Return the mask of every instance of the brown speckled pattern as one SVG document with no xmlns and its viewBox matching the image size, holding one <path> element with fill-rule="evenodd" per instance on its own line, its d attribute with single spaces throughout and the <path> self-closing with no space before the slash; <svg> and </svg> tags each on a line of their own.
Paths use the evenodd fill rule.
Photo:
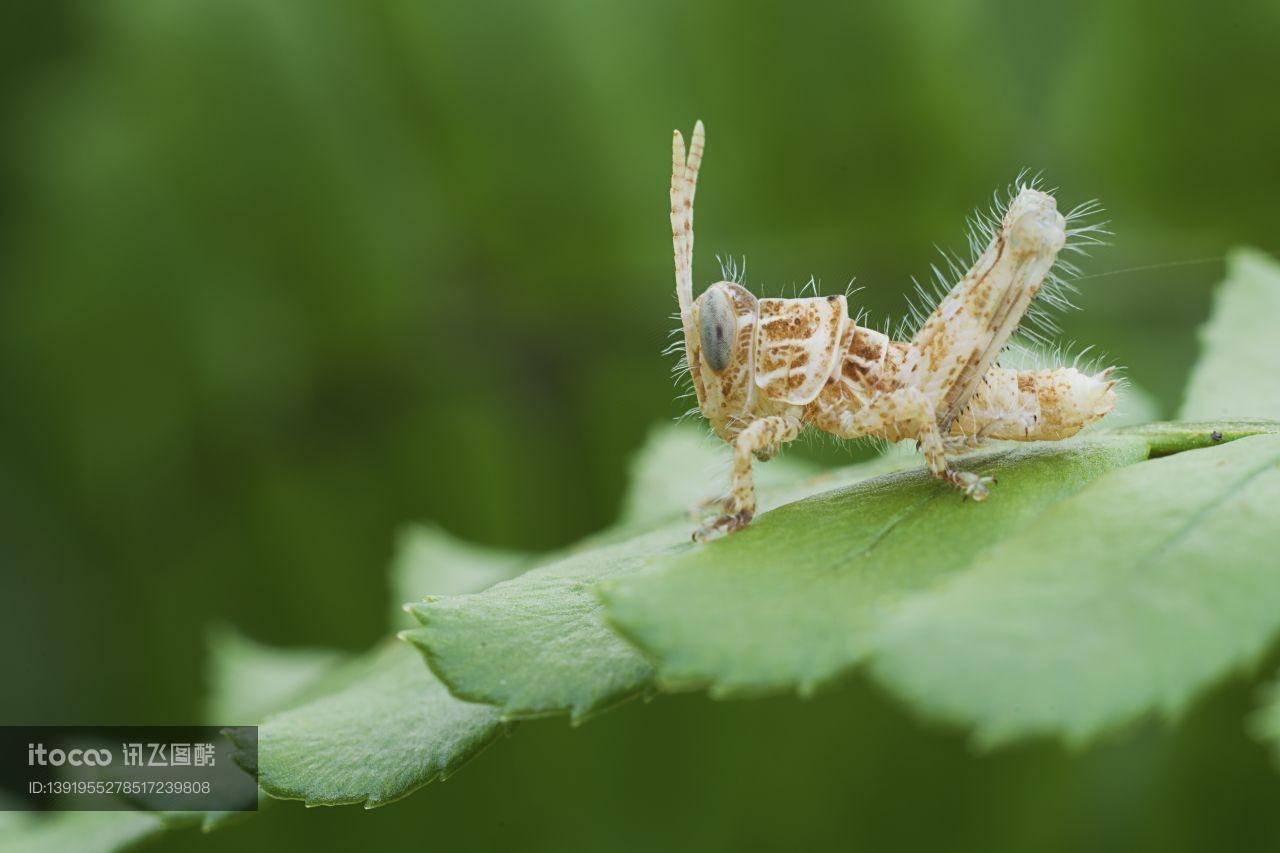
<svg viewBox="0 0 1280 853">
<path fill-rule="evenodd" d="M 759 300 L 759 317 L 754 381 L 757 388 L 770 399 L 795 405 L 804 405 L 816 398 L 838 363 L 843 336 L 849 323 L 846 297 L 840 296 L 795 299 L 768 298 Z"/>
<path fill-rule="evenodd" d="M 1092 376 L 1071 368 L 1018 372 L 994 365 L 1051 270 L 1066 238 L 1065 223 L 1050 195 L 1025 187 L 1012 201 L 994 238 L 970 271 L 947 293 L 910 342 L 893 341 L 881 332 L 856 326 L 849 318 L 845 296 L 758 300 L 739 283 L 724 281 L 711 285 L 730 299 L 736 320 L 731 357 L 723 370 L 714 371 L 699 351 L 698 302 L 692 301 L 692 204 L 704 138 L 701 123 L 697 124 L 687 158 L 678 131 L 673 145 L 672 218 L 677 287 L 688 358 L 700 409 L 715 433 L 733 447 L 732 483 L 716 514 L 695 533 L 696 540 L 739 529 L 752 520 L 756 507 L 751 460 L 768 460 L 809 425 L 844 439 L 875 436 L 891 441 L 916 440 L 930 470 L 977 501 L 986 498 L 990 479 L 948 468 L 947 454 L 967 450 L 989 440 L 1056 440 L 1067 438 L 1113 409 L 1117 398 L 1108 370 Z"/>
</svg>

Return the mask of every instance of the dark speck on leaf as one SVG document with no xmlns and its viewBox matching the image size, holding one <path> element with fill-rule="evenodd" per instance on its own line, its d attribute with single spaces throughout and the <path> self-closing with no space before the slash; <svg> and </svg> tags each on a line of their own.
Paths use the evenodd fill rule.
<svg viewBox="0 0 1280 853">
<path fill-rule="evenodd" d="M 1223 435 L 1221 431 L 1214 429 L 1210 434 L 1211 441 L 1216 442 L 1221 442 L 1223 439 Z"/>
</svg>

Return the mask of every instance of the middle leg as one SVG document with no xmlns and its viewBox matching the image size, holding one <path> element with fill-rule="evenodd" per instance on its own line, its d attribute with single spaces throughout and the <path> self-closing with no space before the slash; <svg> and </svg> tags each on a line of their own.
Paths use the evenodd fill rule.
<svg viewBox="0 0 1280 853">
<path fill-rule="evenodd" d="M 966 497 L 981 501 L 988 496 L 988 484 L 995 482 L 994 478 L 981 476 L 970 472 L 953 470 L 948 464 L 947 453 L 966 448 L 965 442 L 958 442 L 940 431 L 934 402 L 920 389 L 907 387 L 898 389 L 875 399 L 865 408 L 850 418 L 847 426 L 850 435 L 877 435 L 895 442 L 914 438 L 933 475 L 962 491 Z"/>
<path fill-rule="evenodd" d="M 994 477 L 983 476 L 967 471 L 959 471 L 949 467 L 946 456 L 948 445 L 935 421 L 930 421 L 922 429 L 918 439 L 920 448 L 931 472 L 937 477 L 944 480 L 962 492 L 965 497 L 978 501 L 984 501 L 989 495 L 989 485 L 996 482 Z"/>
</svg>

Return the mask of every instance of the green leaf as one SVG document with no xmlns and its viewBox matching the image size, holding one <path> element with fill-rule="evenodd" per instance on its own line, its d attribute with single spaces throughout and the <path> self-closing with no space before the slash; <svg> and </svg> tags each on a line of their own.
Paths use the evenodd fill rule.
<svg viewBox="0 0 1280 853">
<path fill-rule="evenodd" d="M 932 715 L 973 726 L 980 743 L 993 744 L 1028 735 L 1054 732 L 1075 743 L 1153 710 L 1172 717 L 1212 681 L 1253 663 L 1280 628 L 1280 435 L 1259 435 L 1212 448 L 1185 452 L 1116 471 L 1045 512 L 1026 528 L 979 555 L 972 569 L 949 583 L 907 600 L 875 630 L 873 672 L 889 688 Z"/>
<path fill-rule="evenodd" d="M 132 846 L 164 830 L 167 824 L 154 814 L 131 811 L 111 812 L 64 812 L 47 815 L 33 815 L 17 812 L 0 814 L 0 853 L 65 853 L 70 850 L 79 853 L 106 853 Z"/>
<path fill-rule="evenodd" d="M 709 686 L 717 696 L 795 688 L 806 694 L 851 668 L 870 652 L 870 631 L 883 612 L 898 600 L 968 566 L 972 556 L 997 539 L 1024 526 L 1040 512 L 1110 470 L 1145 459 L 1148 445 L 1142 437 L 1098 437 L 971 456 L 961 467 L 999 476 L 1001 481 L 986 504 L 964 503 L 956 492 L 919 468 L 813 496 L 766 514 L 740 533 L 659 563 L 643 572 L 601 587 L 612 623 L 659 661 L 659 683 L 669 689 Z"/>
<path fill-rule="evenodd" d="M 209 674 L 210 692 L 205 717 L 212 725 L 239 725 L 257 722 L 270 713 L 297 703 L 305 697 L 307 690 L 349 656 L 336 650 L 301 648 L 282 649 L 255 642 L 229 627 L 221 626 L 209 631 Z"/>
<path fill-rule="evenodd" d="M 1260 692 L 1260 700 L 1258 709 L 1250 720 L 1251 731 L 1259 738 L 1273 742 L 1272 746 L 1280 751 L 1280 677 L 1275 677 L 1265 685 Z"/>
<path fill-rule="evenodd" d="M 1280 672 L 1261 689 L 1259 696 L 1259 706 L 1248 720 L 1248 728 L 1251 734 L 1268 745 L 1279 768 L 1280 766 Z"/>
<path fill-rule="evenodd" d="M 458 701 L 432 676 L 414 649 L 397 640 L 388 640 L 335 676 L 341 686 L 326 695 L 269 718 L 258 730 L 258 770 L 260 786 L 275 798 L 302 800 L 311 805 L 363 804 L 367 807 L 379 806 L 402 797 L 433 780 L 447 777 L 506 730 L 495 708 Z"/>
<path fill-rule="evenodd" d="M 686 545 L 691 525 L 686 522 L 568 556 L 479 594 L 429 599 L 410 608 L 423 627 L 401 634 L 421 649 L 432 669 L 457 696 L 498 706 L 509 720 L 569 712 L 576 722 L 638 694 L 647 687 L 652 670 L 642 656 L 606 626 L 591 587 L 599 580 L 633 571 L 658 553 Z"/>
<path fill-rule="evenodd" d="M 414 623 L 405 614 L 405 603 L 419 600 L 425 595 L 450 595 L 478 591 L 518 575 L 530 563 L 530 556 L 523 553 L 482 547 L 456 538 L 439 527 L 415 524 L 404 527 L 397 536 L 396 551 L 390 569 L 392 612 L 391 622 L 393 626 Z"/>
<path fill-rule="evenodd" d="M 391 638 L 345 666 L 333 666 L 340 653 L 317 650 L 278 650 L 229 635 L 214 650 L 214 707 L 251 714 L 247 709 L 282 710 L 259 726 L 257 763 L 260 786 L 274 797 L 327 805 L 362 803 L 371 808 L 398 799 L 433 780 L 445 778 L 509 728 L 493 708 L 456 700 L 431 673 L 413 647 Z M 433 527 L 410 527 L 402 535 L 390 579 L 396 616 L 403 616 L 399 602 L 425 593 L 481 591 L 496 579 L 513 576 L 528 557 L 468 545 Z"/>
<path fill-rule="evenodd" d="M 1252 249 L 1236 249 L 1228 256 L 1228 277 L 1218 288 L 1211 317 L 1200 331 L 1203 353 L 1191 375 L 1180 417 L 1187 420 L 1250 417 L 1280 419 L 1280 339 L 1276 332 L 1276 318 L 1280 316 L 1280 263 L 1267 255 Z"/>
<path fill-rule="evenodd" d="M 457 697 L 497 705 L 508 720 L 566 713 L 576 722 L 651 689 L 652 668 L 647 659 L 608 625 L 595 590 L 596 583 L 633 573 L 658 557 L 688 550 L 695 523 L 684 514 L 690 492 L 683 486 L 668 491 L 638 487 L 630 501 L 634 507 L 647 498 L 663 505 L 651 515 L 676 519 L 658 526 L 624 527 L 588 541 L 515 579 L 475 595 L 434 598 L 410 608 L 423 627 L 402 634 L 422 649 L 431 667 Z M 896 451 L 880 459 L 807 478 L 794 468 L 773 479 L 773 488 L 761 487 L 760 504 L 763 511 L 817 491 L 853 482 L 908 464 Z M 695 444 L 687 438 L 690 427 L 658 431 L 642 457 L 650 460 L 675 459 Z M 696 479 L 699 495 L 708 488 L 704 477 L 681 468 L 663 467 L 666 479 Z M 720 444 L 719 450 L 727 460 L 728 448 Z"/>
<path fill-rule="evenodd" d="M 297 705 L 330 689 L 334 676 L 352 656 L 338 650 L 314 648 L 282 648 L 265 645 L 250 639 L 229 626 L 219 626 L 209 631 L 209 654 L 208 675 L 210 690 L 206 705 L 205 719 L 209 724 L 233 726 L 259 722 L 269 714 Z M 209 832 L 247 817 L 251 812 L 222 811 L 204 813 L 198 816 L 202 831 Z M 260 793 L 259 809 L 265 808 L 271 801 Z"/>
<path fill-rule="evenodd" d="M 1152 458 L 1156 458 L 1192 450 L 1218 446 L 1244 437 L 1280 432 L 1280 422 L 1260 419 L 1248 420 L 1221 420 L 1202 422 L 1156 423 L 1124 428 L 1113 431 L 1117 435 L 1141 436 L 1149 443 Z"/>
</svg>

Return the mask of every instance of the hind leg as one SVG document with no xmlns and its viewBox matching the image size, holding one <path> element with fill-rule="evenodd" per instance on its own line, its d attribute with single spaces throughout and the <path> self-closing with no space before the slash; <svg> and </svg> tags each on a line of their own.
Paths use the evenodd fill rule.
<svg viewBox="0 0 1280 853">
<path fill-rule="evenodd" d="M 899 373 L 900 383 L 920 390 L 933 404 L 939 429 L 947 433 L 955 419 L 961 414 L 1032 304 L 1066 239 L 1065 220 L 1057 211 L 1053 197 L 1025 187 L 1010 205 L 993 240 L 968 274 L 945 296 L 908 345 Z"/>
</svg>

